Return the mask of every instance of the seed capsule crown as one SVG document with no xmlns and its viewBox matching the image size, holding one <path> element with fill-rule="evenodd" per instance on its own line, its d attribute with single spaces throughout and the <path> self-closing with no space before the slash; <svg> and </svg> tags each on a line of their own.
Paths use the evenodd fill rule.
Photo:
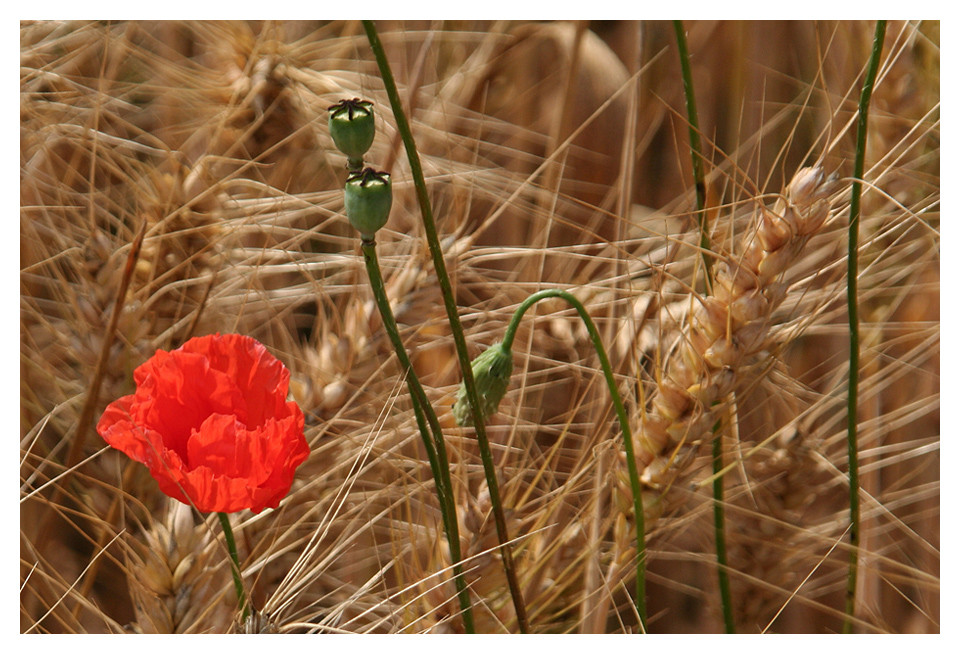
<svg viewBox="0 0 960 654">
<path fill-rule="evenodd" d="M 358 98 L 344 100 L 328 108 L 328 114 L 330 134 L 337 148 L 352 160 L 361 160 L 363 156 L 371 146 L 375 135 L 375 124 L 372 103 Z"/>
</svg>

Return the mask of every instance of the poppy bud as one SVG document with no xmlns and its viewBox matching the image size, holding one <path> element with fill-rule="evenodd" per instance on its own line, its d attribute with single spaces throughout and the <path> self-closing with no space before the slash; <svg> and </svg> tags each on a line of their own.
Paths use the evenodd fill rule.
<svg viewBox="0 0 960 654">
<path fill-rule="evenodd" d="M 364 239 L 372 239 L 376 231 L 383 227 L 388 219 L 392 203 L 392 187 L 390 175 L 385 172 L 378 172 L 368 167 L 361 171 L 354 171 L 347 179 L 345 189 L 345 210 L 350 223 L 359 231 Z"/>
<path fill-rule="evenodd" d="M 501 343 L 496 343 L 482 353 L 472 362 L 471 367 L 480 403 L 481 414 L 484 419 L 495 413 L 507 389 L 513 365 L 512 352 Z M 473 425 L 473 416 L 464 384 L 461 382 L 452 412 L 459 426 Z"/>
<path fill-rule="evenodd" d="M 373 106 L 371 102 L 355 98 L 351 100 L 344 100 L 328 108 L 330 133 L 337 148 L 348 157 L 348 167 L 352 170 L 358 169 L 362 167 L 363 156 L 371 146 L 375 135 L 375 126 L 373 112 Z"/>
</svg>

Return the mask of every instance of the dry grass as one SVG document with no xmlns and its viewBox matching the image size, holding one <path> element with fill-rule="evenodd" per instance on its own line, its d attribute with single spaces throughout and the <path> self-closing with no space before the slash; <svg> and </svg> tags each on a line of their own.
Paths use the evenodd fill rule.
<svg viewBox="0 0 960 654">
<path fill-rule="evenodd" d="M 444 424 L 479 631 L 515 631 L 478 451 L 450 414 L 458 371 L 406 164 L 371 55 L 358 23 L 43 23 L 21 24 L 21 306 L 20 625 L 23 632 L 230 631 L 236 619 L 226 553 L 216 522 L 171 505 L 142 467 L 106 447 L 81 417 L 88 400 L 96 417 L 108 401 L 132 391 L 132 370 L 155 351 L 213 331 L 246 333 L 264 342 L 293 371 L 292 393 L 305 412 L 312 456 L 300 469 L 291 494 L 275 512 L 233 515 L 246 586 L 261 615 L 253 630 L 340 632 L 455 632 L 461 629 L 439 511 L 410 405 L 367 285 L 357 239 L 342 216 L 343 157 L 334 150 L 325 125 L 326 107 L 345 96 L 375 101 L 380 133 L 367 159 L 395 176 L 394 214 L 378 238 L 388 288 L 411 355 Z M 586 303 L 604 336 L 641 444 L 645 414 L 660 411 L 679 335 L 720 328 L 697 309 L 702 286 L 680 78 L 671 26 L 660 23 L 411 23 L 380 23 L 381 36 L 408 103 L 473 355 L 500 337 L 513 309 L 533 290 L 566 287 Z M 833 632 L 841 625 L 846 566 L 845 305 L 846 208 L 857 94 L 874 27 L 869 23 L 692 23 L 688 27 L 707 160 L 708 196 L 716 257 L 734 271 L 757 229 L 759 207 L 772 208 L 797 171 L 818 161 L 841 178 L 825 222 L 770 279 L 783 295 L 758 314 L 766 340 L 736 364 L 737 384 L 723 405 L 730 568 L 738 631 Z M 861 234 L 862 368 L 860 438 L 864 525 L 857 629 L 867 632 L 939 632 L 939 23 L 891 23 L 873 103 Z M 630 600 L 632 539 L 618 427 L 591 344 L 571 310 L 544 302 L 526 318 L 516 339 L 513 383 L 489 429 L 530 621 L 537 632 L 635 632 Z M 648 489 L 649 627 L 656 632 L 722 631 L 713 552 L 709 448 L 693 436 L 655 456 Z M 135 235 L 146 231 L 111 337 L 108 328 Z"/>
</svg>

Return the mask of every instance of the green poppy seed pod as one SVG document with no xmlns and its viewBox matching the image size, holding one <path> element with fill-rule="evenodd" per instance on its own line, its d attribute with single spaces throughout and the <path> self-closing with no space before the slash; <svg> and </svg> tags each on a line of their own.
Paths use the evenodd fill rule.
<svg viewBox="0 0 960 654">
<path fill-rule="evenodd" d="M 496 343 L 482 353 L 472 362 L 471 367 L 480 403 L 481 412 L 484 419 L 496 412 L 508 386 L 513 365 L 512 352 L 501 343 Z M 473 415 L 467 395 L 465 385 L 461 382 L 452 412 L 459 426 L 473 425 Z"/>
<path fill-rule="evenodd" d="M 344 100 L 328 108 L 330 133 L 337 148 L 347 156 L 349 167 L 352 169 L 361 168 L 363 156 L 371 146 L 375 135 L 375 126 L 372 103 L 358 98 Z"/>
<path fill-rule="evenodd" d="M 352 173 L 347 179 L 345 189 L 345 210 L 350 223 L 359 231 L 364 239 L 372 240 L 376 231 L 383 227 L 388 219 L 392 203 L 392 188 L 390 175 L 385 172 L 378 172 L 370 168 Z"/>
</svg>

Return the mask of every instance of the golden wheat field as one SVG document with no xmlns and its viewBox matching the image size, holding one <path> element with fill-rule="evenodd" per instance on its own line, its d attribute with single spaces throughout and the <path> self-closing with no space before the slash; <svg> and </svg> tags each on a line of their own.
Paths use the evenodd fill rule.
<svg viewBox="0 0 960 654">
<path fill-rule="evenodd" d="M 375 239 L 387 292 L 406 351 L 443 428 L 466 583 L 477 633 L 518 633 L 519 624 L 508 586 L 475 429 L 458 425 L 451 411 L 462 375 L 397 121 L 361 22 L 37 22 L 20 23 L 20 633 L 463 633 L 464 627 L 441 510 L 411 397 L 367 279 L 360 239 L 344 215 L 345 157 L 333 146 L 327 108 L 347 97 L 374 104 L 376 135 L 365 160 L 393 176 L 393 211 Z M 685 21 L 702 146 L 708 250 L 701 246 L 684 87 L 674 27 L 669 21 L 503 21 L 377 21 L 416 142 L 470 358 L 502 338 L 513 311 L 536 290 L 563 289 L 582 302 L 599 329 L 629 421 L 640 475 L 646 542 L 646 630 L 653 633 L 722 633 L 725 629 L 716 555 L 712 446 L 722 449 L 727 574 L 733 623 L 738 633 L 836 633 L 842 629 L 851 545 L 847 439 L 847 246 L 859 95 L 874 37 L 874 21 Z M 855 633 L 940 633 L 940 24 L 889 21 L 870 106 L 859 242 L 860 391 L 857 412 L 861 515 Z M 635 519 L 620 423 L 590 337 L 576 311 L 555 298 L 535 305 L 519 325 L 507 395 L 486 423 L 519 587 L 533 633 L 637 633 Z M 107 446 L 95 428 L 108 403 L 134 392 L 133 371 L 157 352 L 218 331 L 252 336 L 290 370 L 289 398 L 303 410 L 309 454 L 277 509 L 231 513 L 243 584 L 255 614 L 242 621 L 223 532 L 217 518 L 168 497 L 142 464 Z M 705 286 L 704 261 L 717 273 L 712 288 Z"/>
</svg>

